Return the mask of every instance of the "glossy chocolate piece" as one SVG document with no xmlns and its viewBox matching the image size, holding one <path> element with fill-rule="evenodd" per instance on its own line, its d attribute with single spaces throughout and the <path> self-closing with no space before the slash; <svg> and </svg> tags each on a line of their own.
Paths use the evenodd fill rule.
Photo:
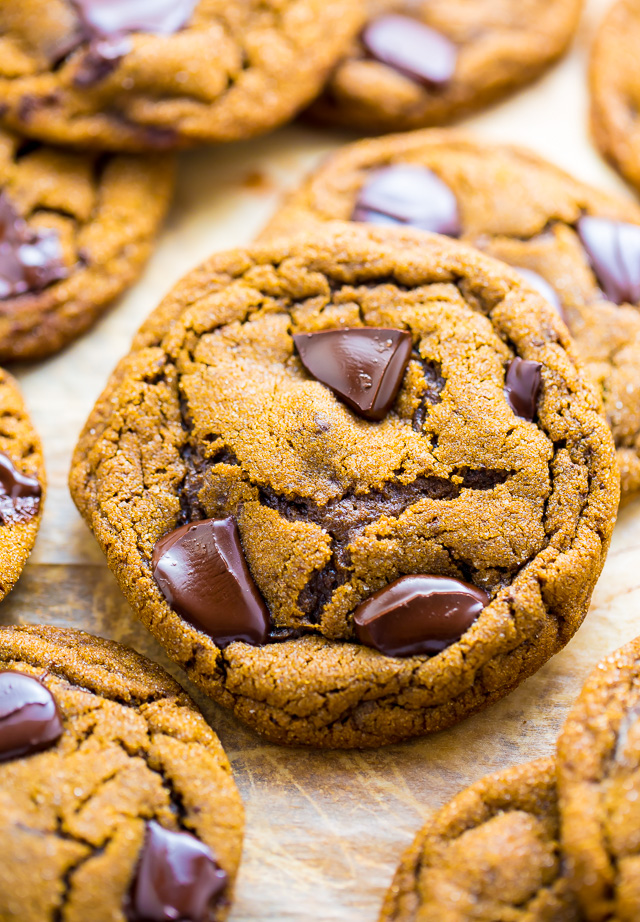
<svg viewBox="0 0 640 922">
<path fill-rule="evenodd" d="M 524 360 L 517 357 L 512 360 L 507 369 L 504 389 L 507 400 L 515 413 L 526 420 L 532 421 L 536 415 L 537 403 L 541 382 L 541 364 L 537 362 Z"/>
<path fill-rule="evenodd" d="M 14 759 L 40 751 L 53 745 L 63 732 L 63 725 L 59 709 L 51 692 L 37 678 L 15 671 L 2 671 L 0 675 L 0 761 Z"/>
<path fill-rule="evenodd" d="M 444 87 L 454 76 L 457 58 L 457 47 L 445 36 L 415 18 L 398 14 L 390 13 L 378 17 L 369 22 L 362 33 L 361 40 L 368 54 L 376 60 L 390 67 L 414 81 L 431 88 Z"/>
<path fill-rule="evenodd" d="M 560 316 L 564 319 L 562 307 L 559 297 L 556 291 L 543 277 L 533 270 L 524 267 L 516 266 L 516 270 L 521 275 L 528 285 L 540 294 Z"/>
<path fill-rule="evenodd" d="M 374 224 L 403 225 L 455 237 L 460 236 L 461 228 L 457 199 L 451 190 L 438 175 L 423 167 L 407 164 L 398 164 L 372 172 L 360 190 L 351 220 Z"/>
<path fill-rule="evenodd" d="M 157 542 L 154 548 L 152 562 L 154 578 L 171 607 L 186 620 L 208 635 L 221 647 L 238 640 L 254 645 L 265 645 L 270 625 L 269 612 L 250 574 L 243 552 L 235 519 L 229 517 L 224 519 L 209 519 L 182 526 Z"/>
<path fill-rule="evenodd" d="M 42 489 L 38 480 L 34 477 L 21 473 L 15 466 L 9 456 L 4 453 L 0 452 L 0 521 L 4 524 L 14 524 L 26 521 L 38 512 Z"/>
<path fill-rule="evenodd" d="M 69 274 L 62 261 L 62 252 L 58 235 L 55 230 L 32 230 L 13 206 L 5 193 L 0 191 L 0 300 L 16 297 L 31 292 L 38 292 L 53 282 L 64 278 Z"/>
<path fill-rule="evenodd" d="M 400 578 L 374 594 L 355 610 L 354 625 L 357 638 L 361 643 L 389 656 L 435 655 L 457 641 L 471 626 L 489 601 L 488 595 L 482 590 L 453 578 L 422 575 L 413 575 Z"/>
<path fill-rule="evenodd" d="M 118 65 L 122 58 L 132 50 L 133 44 L 127 36 L 135 32 L 164 35 L 172 34 L 183 28 L 189 20 L 198 0 L 72 0 L 81 20 L 81 26 L 75 45 L 67 50 L 67 54 L 83 42 L 89 42 L 89 47 L 81 61 L 74 77 L 75 86 L 90 87 L 104 80 Z"/>
<path fill-rule="evenodd" d="M 164 922 L 170 920 L 184 920 L 188 922 L 207 922 L 211 917 L 210 911 L 220 898 L 228 883 L 228 874 L 218 866 L 209 847 L 189 833 L 169 831 L 154 821 L 148 821 L 145 840 L 132 893 L 129 919 L 133 922 Z"/>
<path fill-rule="evenodd" d="M 358 414 L 369 420 L 378 421 L 387 415 L 393 404 L 399 391 L 412 350 L 412 339 L 410 333 L 394 329 L 364 327 L 331 330 L 307 334 L 296 334 L 293 338 L 302 363 L 310 374 L 328 387 L 343 401 Z"/>
<path fill-rule="evenodd" d="M 599 283 L 607 298 L 617 304 L 627 303 L 636 304 L 640 301 L 640 226 L 610 219 L 590 216 L 584 216 L 579 219 L 577 226 L 579 236 L 586 251 Z"/>
</svg>

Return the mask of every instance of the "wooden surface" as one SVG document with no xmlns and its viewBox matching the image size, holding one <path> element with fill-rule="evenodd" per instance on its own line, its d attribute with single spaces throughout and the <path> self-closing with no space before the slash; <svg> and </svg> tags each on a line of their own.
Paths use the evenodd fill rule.
<svg viewBox="0 0 640 922">
<path fill-rule="evenodd" d="M 266 746 L 223 712 L 194 693 L 230 754 L 247 809 L 246 846 L 232 921 L 313 919 L 319 922 L 373 922 L 401 851 L 427 816 L 463 786 L 490 771 L 551 753 L 562 718 L 592 666 L 604 655 L 640 632 L 640 501 L 623 512 L 615 531 L 611 552 L 586 623 L 568 648 L 503 702 L 455 728 L 427 739 L 368 753 L 319 753 Z M 27 400 L 44 441 L 50 485 L 43 524 L 36 548 L 17 588 L 0 607 L 0 623 L 44 622 L 82 628 L 129 644 L 169 666 L 159 647 L 133 618 L 92 537 L 76 513 L 66 487 L 69 459 L 77 434 L 115 362 L 123 355 L 137 326 L 175 280 L 214 250 L 249 242 L 274 207 L 279 191 L 294 183 L 321 156 L 341 142 L 340 136 L 296 126 L 257 142 L 190 154 L 183 158 L 175 208 L 144 278 L 88 336 L 54 360 L 18 371 Z M 541 83 L 466 125 L 485 137 L 528 145 L 588 181 L 629 194 L 589 145 L 586 123 L 585 55 L 592 30 L 609 0 L 591 0 L 574 53 Z"/>
</svg>

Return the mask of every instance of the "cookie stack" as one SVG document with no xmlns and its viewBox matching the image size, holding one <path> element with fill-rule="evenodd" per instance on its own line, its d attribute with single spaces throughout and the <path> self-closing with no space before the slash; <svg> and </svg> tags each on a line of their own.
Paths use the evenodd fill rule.
<svg viewBox="0 0 640 922">
<path fill-rule="evenodd" d="M 640 493 L 640 207 L 586 185 L 525 149 L 485 142 L 439 126 L 484 107 L 538 77 L 567 50 L 582 13 L 582 0 L 8 0 L 0 5 L 0 361 L 44 360 L 84 333 L 141 272 L 172 199 L 176 150 L 250 139 L 303 114 L 308 123 L 390 134 L 349 144 L 336 151 L 287 197 L 254 244 L 214 255 L 180 281 L 147 318 L 90 414 L 71 459 L 70 490 L 134 613 L 196 687 L 269 742 L 322 749 L 374 748 L 443 730 L 507 695 L 562 648 L 581 626 L 606 557 L 619 503 Z M 110 641 L 57 627 L 0 627 L 0 921 L 211 922 L 227 917 L 240 860 L 244 811 L 222 746 L 191 699 L 159 666 Z M 557 758 L 503 771 L 473 786 L 435 816 L 405 856 L 382 912 L 381 920 L 552 922 L 638 918 L 634 790 L 639 647 L 630 645 L 589 681 L 560 738 Z M 35 541 L 46 490 L 43 453 L 13 379 L 0 369 L 0 600 L 14 586 Z M 635 57 L 640 20 L 634 1 L 617 0 L 593 49 L 593 129 L 603 153 L 640 189 Z"/>
</svg>

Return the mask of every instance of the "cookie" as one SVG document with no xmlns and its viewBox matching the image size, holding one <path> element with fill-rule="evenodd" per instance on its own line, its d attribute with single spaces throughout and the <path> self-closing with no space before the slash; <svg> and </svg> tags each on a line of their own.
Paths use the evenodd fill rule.
<svg viewBox="0 0 640 922">
<path fill-rule="evenodd" d="M 617 445 L 624 499 L 640 491 L 640 209 L 629 202 L 588 187 L 532 153 L 514 147 L 485 144 L 451 131 L 428 130 L 421 132 L 358 142 L 335 153 L 289 197 L 263 233 L 264 238 L 280 236 L 336 218 L 371 223 L 410 226 L 458 237 L 517 268 L 562 315 L 576 341 L 577 351 L 600 395 Z"/>
<path fill-rule="evenodd" d="M 272 741 L 330 747 L 375 746 L 441 729 L 503 696 L 559 649 L 579 627 L 605 555 L 619 496 L 613 444 L 592 392 L 579 376 L 566 329 L 540 296 L 524 288 L 509 268 L 447 238 L 340 224 L 322 235 L 216 255 L 180 283 L 144 325 L 129 356 L 120 363 L 86 424 L 73 458 L 70 483 L 74 500 L 95 534 L 130 604 L 168 652 L 206 692 Z M 320 380 L 313 361 L 323 349 L 327 358 Z M 375 421 L 390 392 L 396 395 L 385 417 Z M 310 333 L 320 345 L 305 349 Z"/>
<path fill-rule="evenodd" d="M 366 0 L 367 23 L 348 53 L 334 71 L 321 97 L 309 110 L 313 118 L 366 132 L 377 133 L 406 130 L 447 123 L 496 101 L 538 77 L 564 53 L 576 29 L 582 6 L 582 0 L 465 0 Z"/>
<path fill-rule="evenodd" d="M 242 846 L 243 809 L 226 756 L 217 737 L 183 690 L 159 667 L 124 646 L 73 630 L 32 626 L 0 628 L 0 802 L 1 808 L 0 919 L 40 922 L 45 919 L 146 922 L 188 918 L 194 922 L 213 922 L 227 917 Z"/>
<path fill-rule="evenodd" d="M 558 786 L 562 817 L 562 840 L 567 859 L 569 873 L 587 922 L 606 920 L 629 922 L 640 917 L 640 841 L 638 837 L 638 806 L 640 795 L 640 640 L 636 639 L 601 662 L 590 676 L 568 717 L 558 741 Z"/>
<path fill-rule="evenodd" d="M 181 148 L 195 144 L 237 140 L 259 134 L 287 121 L 318 93 L 331 67 L 345 51 L 362 21 L 361 0 L 178 0 L 162 3 L 143 0 L 134 4 L 109 0 L 5 0 L 0 7 L 0 108 L 5 126 L 25 135 L 54 143 L 134 152 Z"/>
<path fill-rule="evenodd" d="M 11 375 L 0 368 L 0 601 L 11 590 L 17 581 L 34 545 L 41 519 L 45 492 L 45 472 L 43 452 L 39 437 L 29 417 L 17 383 Z"/>
<path fill-rule="evenodd" d="M 580 917 L 565 876 L 559 845 L 559 822 L 554 761 L 540 760 L 488 776 L 462 792 L 432 816 L 404 855 L 385 899 L 379 922 L 532 922 L 580 922 Z"/>
<path fill-rule="evenodd" d="M 113 300 L 135 282 L 151 252 L 155 236 L 167 210 L 173 188 L 174 162 L 165 155 L 152 158 L 105 155 L 82 155 L 43 146 L 0 131 L 0 361 L 40 359 L 59 350 L 90 327 Z"/>
<path fill-rule="evenodd" d="M 590 64 L 591 116 L 592 131 L 598 146 L 608 160 L 636 190 L 640 192 L 640 78 L 637 65 L 637 49 L 640 42 L 640 7 L 631 0 L 618 0 L 610 8 L 597 34 L 592 48 Z"/>
</svg>

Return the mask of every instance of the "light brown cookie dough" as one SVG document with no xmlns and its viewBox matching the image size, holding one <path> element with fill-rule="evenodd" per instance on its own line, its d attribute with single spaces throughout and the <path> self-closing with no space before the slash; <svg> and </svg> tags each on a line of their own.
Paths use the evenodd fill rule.
<svg viewBox="0 0 640 922">
<path fill-rule="evenodd" d="M 153 151 L 252 137 L 284 123 L 318 93 L 330 69 L 346 49 L 362 21 L 361 0 L 180 0 L 160 7 L 158 3 L 113 4 L 108 0 L 5 0 L 0 6 L 0 110 L 5 125 L 27 136 L 61 144 L 112 150 Z"/>
<path fill-rule="evenodd" d="M 569 715 L 558 741 L 558 778 L 560 805 L 562 814 L 562 844 L 567 857 L 569 874 L 587 922 L 633 922 L 640 917 L 640 844 L 638 819 L 640 807 L 640 640 L 634 640 L 601 662 L 590 676 Z"/>
<path fill-rule="evenodd" d="M 640 44 L 640 6 L 633 0 L 618 0 L 610 8 L 594 40 L 590 63 L 591 125 L 595 141 L 603 154 L 631 185 L 640 193 L 640 76 L 637 55 Z"/>
<path fill-rule="evenodd" d="M 212 922 L 226 918 L 241 853 L 244 811 L 223 748 L 188 696 L 162 669 L 126 647 L 77 631 L 43 627 L 0 627 L 0 677 L 3 707 L 0 713 L 0 849 L 0 918 L 5 922 L 87 922 L 138 921 L 143 858 L 149 857 L 149 829 L 190 834 L 177 840 L 209 853 L 208 868 L 196 865 L 194 891 L 202 888 L 202 874 L 214 873 L 222 889 L 195 922 Z M 46 725 L 25 702 L 24 676 L 39 679 L 40 685 L 30 682 L 40 697 L 50 692 L 58 708 Z M 30 751 L 20 754 L 6 748 L 22 737 L 20 719 L 32 718 Z M 171 887 L 173 862 L 183 861 L 183 874 L 192 868 L 183 855 L 174 853 L 160 878 Z M 22 710 L 17 709 L 19 688 L 22 694 Z"/>
<path fill-rule="evenodd" d="M 170 654 L 205 691 L 271 740 L 329 747 L 374 746 L 442 729 L 506 694 L 562 647 L 582 622 L 606 552 L 618 501 L 618 478 L 612 441 L 592 390 L 582 381 L 566 329 L 549 306 L 504 265 L 446 238 L 339 224 L 314 236 L 218 254 L 181 281 L 143 326 L 130 353 L 118 366 L 86 425 L 74 454 L 70 483 L 74 500 L 94 532 L 129 602 Z M 237 521 L 242 553 L 267 608 L 267 636 L 262 641 L 217 643 L 170 607 L 154 578 L 153 546 L 180 525 L 232 516 Z M 355 640 L 354 610 L 374 593 L 409 573 L 459 579 L 486 592 L 492 599 L 462 638 L 437 655 L 386 656 Z M 380 423 L 362 419 L 302 367 L 291 335 L 344 328 L 390 328 L 411 333 L 412 354 L 393 408 Z M 516 413 L 504 386 L 518 361 L 542 377 L 531 422 Z M 198 588 L 215 603 L 219 591 L 206 574 Z"/>
<path fill-rule="evenodd" d="M 640 488 L 640 209 L 631 203 L 585 185 L 529 151 L 513 147 L 485 144 L 455 132 L 430 130 L 364 141 L 345 147 L 330 157 L 296 190 L 290 194 L 262 234 L 262 238 L 281 236 L 334 219 L 351 219 L 367 184 L 389 166 L 421 168 L 443 182 L 452 195 L 457 227 L 446 227 L 438 215 L 432 229 L 459 234 L 461 239 L 516 267 L 534 272 L 549 284 L 575 341 L 578 353 L 602 398 L 606 414 L 616 442 L 621 473 L 623 498 L 631 498 Z M 629 261 L 637 267 L 636 291 L 630 302 L 616 303 L 603 293 L 602 285 L 578 232 L 580 218 L 586 215 L 611 219 L 637 226 L 636 256 Z M 412 177 L 408 197 L 413 205 L 420 199 L 420 191 Z"/>
<path fill-rule="evenodd" d="M 42 515 L 46 483 L 44 461 L 41 443 L 26 410 L 18 385 L 14 378 L 4 370 L 0 369 L 0 601 L 11 590 L 17 581 L 34 545 Z"/>
<path fill-rule="evenodd" d="M 173 188 L 174 162 L 164 155 L 152 157 L 80 155 L 25 141 L 12 134 L 0 131 L 0 361 L 36 359 L 54 353 L 88 329 L 114 300 L 136 280 L 153 248 L 155 235 L 166 213 Z M 20 260 L 21 246 L 26 243 L 37 253 L 36 269 Z"/>
<path fill-rule="evenodd" d="M 320 120 L 371 133 L 407 130 L 446 123 L 488 105 L 538 77 L 564 53 L 576 30 L 582 6 L 581 0 L 444 0 L 366 0 L 368 26 L 351 47 L 350 52 L 335 69 L 322 95 L 311 109 L 311 115 Z M 449 46 L 454 62 L 451 74 L 442 65 L 430 73 L 434 60 L 443 56 L 442 43 Z M 392 37 L 388 16 L 410 18 L 399 35 Z M 367 29 L 376 28 L 372 46 L 367 40 Z M 436 35 L 422 34 L 420 24 L 427 26 Z"/>
<path fill-rule="evenodd" d="M 549 922 L 578 922 L 581 918 L 564 875 L 559 843 L 559 824 L 554 761 L 540 760 L 488 776 L 462 792 L 431 817 L 404 855 L 385 900 L 378 922 Z"/>
</svg>

